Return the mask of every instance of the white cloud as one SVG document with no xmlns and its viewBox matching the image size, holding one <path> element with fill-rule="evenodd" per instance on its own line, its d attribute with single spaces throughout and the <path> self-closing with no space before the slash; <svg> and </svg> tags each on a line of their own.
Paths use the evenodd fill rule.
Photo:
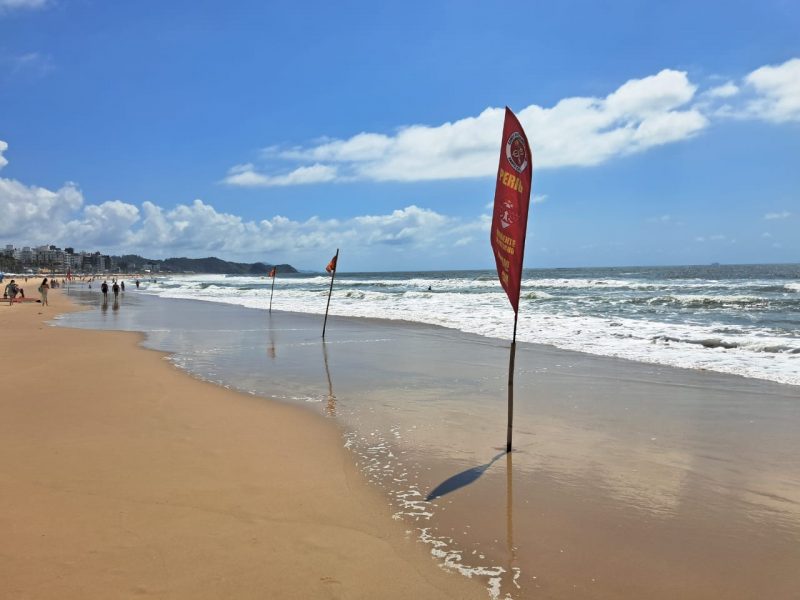
<svg viewBox="0 0 800 600">
<path fill-rule="evenodd" d="M 747 113 L 752 116 L 778 123 L 790 121 L 800 121 L 800 59 L 794 58 L 776 66 L 764 66 L 752 72 L 745 78 L 745 82 L 756 92 L 757 98 L 749 102 L 747 106 Z"/>
<path fill-rule="evenodd" d="M 18 55 L 14 55 L 0 56 L 0 67 L 11 75 L 16 76 L 40 77 L 45 75 L 54 69 L 52 57 L 48 54 L 43 54 L 39 52 L 29 52 Z"/>
<path fill-rule="evenodd" d="M 661 216 L 651 217 L 647 218 L 647 222 L 656 223 L 664 223 L 664 224 L 672 222 L 673 219 L 671 215 L 666 214 Z"/>
<path fill-rule="evenodd" d="M 785 219 L 790 217 L 792 213 L 788 211 L 783 211 L 779 212 L 770 212 L 765 214 L 763 218 L 766 220 L 778 220 Z"/>
<path fill-rule="evenodd" d="M 530 139 L 535 169 L 600 165 L 610 160 L 690 138 L 708 127 L 710 118 L 760 119 L 775 122 L 800 121 L 800 59 L 794 58 L 776 66 L 764 66 L 753 71 L 740 81 L 731 80 L 700 93 L 685 72 L 668 69 L 647 77 L 627 81 L 605 97 L 567 97 L 548 108 L 532 104 L 518 111 L 518 116 Z M 251 165 L 233 167 L 224 181 L 236 186 L 266 186 L 360 180 L 379 181 L 420 181 L 495 176 L 503 109 L 491 107 L 476 115 L 437 125 L 418 124 L 402 127 L 393 133 L 362 132 L 345 139 L 322 138 L 309 145 L 281 148 L 273 145 L 262 150 L 261 157 L 270 168 Z M 271 172 L 272 167 L 279 159 L 287 162 L 292 170 L 287 174 Z"/>
<path fill-rule="evenodd" d="M 708 236 L 699 236 L 694 239 L 698 242 L 715 241 L 724 241 L 728 238 L 724 235 L 720 234 L 716 234 Z M 731 240 L 733 244 L 736 240 Z"/>
<path fill-rule="evenodd" d="M 14 10 L 35 9 L 40 9 L 46 7 L 49 3 L 50 0 L 0 0 L 0 16 L 5 12 L 9 12 Z"/>
<path fill-rule="evenodd" d="M 251 259 L 260 256 L 280 256 L 290 250 L 293 261 L 327 252 L 333 247 L 347 247 L 349 253 L 368 255 L 380 247 L 382 252 L 420 250 L 432 250 L 451 247 L 474 232 L 483 232 L 485 228 L 483 220 L 466 221 L 412 205 L 383 215 L 365 215 L 342 220 L 313 217 L 304 221 L 295 221 L 279 215 L 259 221 L 246 221 L 238 216 L 219 212 L 212 206 L 199 199 L 168 211 L 149 202 L 142 204 L 142 221 L 126 241 L 129 247 L 161 256 L 183 253 L 196 256 L 210 254 Z"/>
<path fill-rule="evenodd" d="M 704 95 L 711 98 L 729 98 L 737 95 L 740 91 L 739 86 L 730 81 L 722 85 L 712 88 L 703 93 Z"/>
<path fill-rule="evenodd" d="M 256 172 L 251 162 L 245 165 L 237 165 L 230 169 L 229 173 L 223 181 L 229 184 L 244 187 L 264 187 L 297 185 L 330 182 L 336 179 L 337 172 L 335 167 L 319 164 L 298 167 L 289 173 L 282 175 L 265 175 Z"/>
<path fill-rule="evenodd" d="M 0 139 L 0 169 L 1 169 L 8 164 L 8 160 L 2 155 L 8 148 L 8 144 L 4 141 Z"/>
<path fill-rule="evenodd" d="M 117 200 L 105 202 L 99 205 L 90 205 L 85 207 L 79 218 L 69 221 L 66 225 L 63 235 L 64 239 L 79 240 L 83 244 L 124 247 L 130 242 L 130 229 L 139 219 L 139 210 L 136 206 Z"/>
<path fill-rule="evenodd" d="M 541 204 L 547 201 L 549 195 L 545 194 L 533 194 L 531 198 L 531 200 L 532 204 L 536 205 L 537 204 Z M 493 204 L 492 202 L 491 208 L 493 208 Z"/>
<path fill-rule="evenodd" d="M 54 232 L 57 236 L 62 232 L 64 224 L 72 213 L 82 206 L 83 198 L 79 189 L 72 183 L 68 183 L 55 192 L 35 186 L 27 186 L 15 180 L 0 178 L 0 214 L 4 215 L 0 223 L 0 235 L 10 236 L 27 235 L 39 240 L 47 240 Z"/>
<path fill-rule="evenodd" d="M 216 255 L 240 260 L 298 260 L 313 265 L 336 246 L 347 248 L 355 263 L 358 256 L 364 261 L 378 251 L 387 258 L 393 255 L 404 257 L 409 253 L 427 256 L 440 251 L 445 256 L 453 247 L 467 245 L 479 236 L 488 236 L 490 216 L 482 215 L 470 220 L 450 216 L 413 205 L 384 214 L 361 215 L 346 219 L 322 219 L 316 216 L 300 222 L 278 215 L 259 221 L 247 221 L 239 216 L 218 211 L 211 205 L 199 199 L 167 209 L 146 201 L 139 206 L 118 200 L 86 205 L 76 184 L 68 183 L 56 192 L 9 179 L 0 178 L 0 236 L 5 242 L 20 245 L 35 245 L 47 243 L 120 253 L 136 252 L 148 256 L 159 257 L 179 255 L 200 256 Z"/>
<path fill-rule="evenodd" d="M 234 167 L 225 179 L 226 183 L 243 186 L 266 185 L 287 185 L 336 180 L 419 181 L 493 176 L 496 172 L 504 109 L 488 108 L 478 115 L 435 126 L 413 125 L 402 128 L 392 135 L 362 132 L 347 139 L 325 139 L 309 146 L 281 150 L 273 146 L 264 150 L 265 156 L 300 163 L 314 163 L 307 167 L 301 166 L 287 175 L 262 173 L 251 164 Z M 586 97 L 565 98 L 549 109 L 533 104 L 519 111 L 518 116 L 531 140 L 534 168 L 549 168 L 598 165 L 615 157 L 640 152 L 653 147 L 689 138 L 706 127 L 709 121 L 698 110 L 686 106 L 695 96 L 696 86 L 689 82 L 686 73 L 667 69 L 648 77 L 629 81 L 604 98 Z"/>
</svg>

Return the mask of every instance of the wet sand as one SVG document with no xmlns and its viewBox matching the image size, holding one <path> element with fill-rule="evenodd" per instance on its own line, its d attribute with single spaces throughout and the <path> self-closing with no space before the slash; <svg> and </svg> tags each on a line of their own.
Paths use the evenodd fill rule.
<svg viewBox="0 0 800 600">
<path fill-rule="evenodd" d="M 336 420 L 357 467 L 391 501 L 393 515 L 432 551 L 437 561 L 468 574 L 501 597 L 530 598 L 742 599 L 796 597 L 800 584 L 800 390 L 795 387 L 715 373 L 669 368 L 520 343 L 517 354 L 514 454 L 502 455 L 505 438 L 507 342 L 417 324 L 333 317 L 328 323 L 327 343 L 321 344 L 318 316 L 262 311 L 209 303 L 130 297 L 119 311 L 87 311 L 67 320 L 71 325 L 148 331 L 149 346 L 176 353 L 171 360 L 195 375 L 254 394 L 297 405 Z"/>
<path fill-rule="evenodd" d="M 424 548 L 407 540 L 402 526 L 386 517 L 386 500 L 365 485 L 342 447 L 338 430 L 322 418 L 296 408 L 251 397 L 193 379 L 172 366 L 161 353 L 142 350 L 138 334 L 54 328 L 44 322 L 58 312 L 72 310 L 62 291 L 52 290 L 49 308 L 37 304 L 0 306 L 0 328 L 5 346 L 0 422 L 0 597 L 13 599 L 164 598 L 485 598 L 477 583 L 450 575 L 435 566 Z"/>
</svg>

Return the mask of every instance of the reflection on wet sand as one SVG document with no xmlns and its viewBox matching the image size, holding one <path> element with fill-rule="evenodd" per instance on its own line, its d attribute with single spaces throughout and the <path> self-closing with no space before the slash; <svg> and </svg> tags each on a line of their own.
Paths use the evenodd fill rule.
<svg viewBox="0 0 800 600">
<path fill-rule="evenodd" d="M 488 448 L 497 447 L 505 424 L 505 405 L 462 379 L 439 377 L 421 389 L 371 388 L 368 400 L 384 410 L 359 412 L 359 430 L 370 434 L 353 440 L 353 447 L 364 446 L 364 473 L 393 494 L 401 518 L 418 523 L 422 538 L 445 564 L 467 574 L 485 572 L 502 597 L 543 597 L 751 598 L 768 589 L 772 598 L 800 584 L 800 578 L 790 564 L 800 564 L 800 455 L 796 433 L 800 412 L 800 397 L 789 387 L 758 383 L 752 386 L 706 374 L 666 370 L 665 374 L 694 380 L 679 389 L 658 377 L 606 377 L 606 382 L 566 370 L 556 375 L 529 374 L 524 385 L 517 384 L 518 404 L 515 437 L 513 490 L 508 466 L 504 507 L 497 502 L 502 484 L 497 471 L 475 466 Z M 505 528 L 506 546 L 493 542 Z M 515 491 L 522 504 L 511 513 Z M 627 368 L 641 370 L 643 366 L 625 363 Z M 502 399 L 501 380 L 495 397 Z M 440 535 L 433 536 L 432 521 Z"/>
<path fill-rule="evenodd" d="M 508 558 L 508 565 L 507 572 L 512 574 L 511 584 L 519 589 L 518 578 L 519 580 L 520 570 L 517 564 L 517 549 L 514 543 L 513 510 L 513 462 L 512 460 L 513 452 L 506 452 L 506 459 L 506 550 Z"/>
<path fill-rule="evenodd" d="M 322 346 L 325 370 L 328 384 L 328 392 L 326 406 L 326 414 L 330 417 L 336 417 L 336 396 L 334 395 L 333 388 L 329 366 L 327 342 L 323 339 Z"/>
<path fill-rule="evenodd" d="M 268 314 L 268 326 L 269 344 L 267 350 L 267 355 L 274 361 L 277 357 L 275 335 L 275 330 L 273 326 L 271 310 Z"/>
</svg>

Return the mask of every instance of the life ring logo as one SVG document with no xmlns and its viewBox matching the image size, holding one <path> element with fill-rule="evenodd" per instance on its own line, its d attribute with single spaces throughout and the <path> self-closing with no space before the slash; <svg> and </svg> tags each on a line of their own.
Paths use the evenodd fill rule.
<svg viewBox="0 0 800 600">
<path fill-rule="evenodd" d="M 516 172 L 521 173 L 528 167 L 528 160 L 525 142 L 523 136 L 518 132 L 513 132 L 506 143 L 506 156 L 509 163 Z"/>
</svg>

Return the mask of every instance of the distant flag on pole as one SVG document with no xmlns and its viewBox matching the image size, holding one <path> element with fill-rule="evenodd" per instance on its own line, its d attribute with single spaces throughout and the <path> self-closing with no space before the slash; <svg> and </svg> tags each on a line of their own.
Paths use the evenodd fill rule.
<svg viewBox="0 0 800 600">
<path fill-rule="evenodd" d="M 333 285 L 334 283 L 339 253 L 338 247 L 336 253 L 326 267 L 326 271 L 331 276 L 329 292 L 326 308 L 322 334 L 323 340 L 324 340 L 329 309 Z"/>
<path fill-rule="evenodd" d="M 331 260 L 326 267 L 326 272 L 330 274 L 333 274 L 336 270 L 338 258 L 338 252 Z"/>
<path fill-rule="evenodd" d="M 69 267 L 67 270 L 66 278 L 69 282 L 72 278 L 71 270 Z"/>
<path fill-rule="evenodd" d="M 491 245 L 494 252 L 499 279 L 515 312 L 518 310 L 532 176 L 532 155 L 526 135 L 515 115 L 506 107 L 494 203 L 494 211 L 491 232 Z"/>
<path fill-rule="evenodd" d="M 277 270 L 276 272 L 276 267 L 274 267 L 270 270 L 269 275 L 270 278 L 274 278 L 276 276 Z"/>
</svg>

